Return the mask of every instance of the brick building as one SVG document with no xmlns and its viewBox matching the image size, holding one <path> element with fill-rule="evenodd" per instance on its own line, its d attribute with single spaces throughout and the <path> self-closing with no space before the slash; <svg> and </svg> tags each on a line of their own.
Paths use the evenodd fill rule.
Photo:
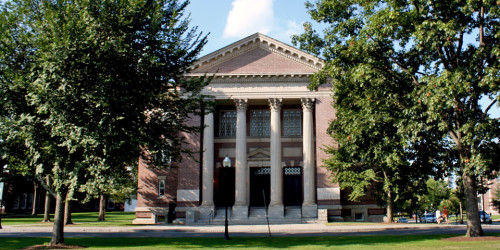
<svg viewBox="0 0 500 250">
<path fill-rule="evenodd" d="M 500 186 L 499 185 L 500 177 L 495 178 L 495 179 L 487 181 L 487 185 L 488 191 L 484 194 L 478 194 L 478 205 L 479 209 L 493 215 L 498 215 L 500 211 L 493 205 L 493 200 L 496 199 L 496 195 L 495 197 L 496 192 Z"/>
<path fill-rule="evenodd" d="M 318 58 L 264 35 L 257 33 L 198 59 L 188 77 L 199 77 L 205 74 L 216 75 L 204 92 L 214 97 L 218 104 L 214 112 L 201 117 L 194 117 L 190 122 L 206 126 L 201 135 L 184 134 L 194 151 L 203 149 L 196 159 L 186 158 L 166 169 L 149 168 L 142 160 L 139 165 L 138 195 L 135 224 L 159 223 L 166 220 L 169 208 L 176 201 L 177 219 L 189 223 L 221 223 L 224 219 L 224 207 L 230 207 L 230 221 L 235 224 L 261 223 L 266 221 L 266 213 L 271 223 L 290 223 L 333 220 L 340 221 L 381 221 L 385 210 L 376 206 L 372 199 L 356 203 L 349 202 L 337 184 L 332 184 L 329 180 L 330 173 L 322 166 L 322 160 L 328 157 L 322 148 L 333 143 L 326 133 L 330 120 L 335 119 L 335 111 L 331 104 L 331 92 L 327 85 L 313 92 L 307 89 L 311 76 L 323 66 L 323 62 Z M 223 162 L 226 157 L 231 160 L 231 167 L 224 167 Z"/>
</svg>

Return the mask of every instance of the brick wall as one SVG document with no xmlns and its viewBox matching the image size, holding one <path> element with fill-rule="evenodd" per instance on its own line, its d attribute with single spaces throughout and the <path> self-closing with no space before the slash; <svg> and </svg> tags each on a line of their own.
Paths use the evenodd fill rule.
<svg viewBox="0 0 500 250">
<path fill-rule="evenodd" d="M 333 142 L 331 137 L 327 134 L 327 130 L 329 126 L 331 120 L 336 118 L 335 114 L 336 112 L 331 104 L 332 100 L 331 97 L 322 97 L 316 99 L 315 114 L 316 129 L 315 133 L 316 137 L 316 145 L 315 149 L 316 153 L 316 161 L 317 183 L 317 187 L 319 188 L 338 187 L 338 184 L 332 184 L 329 179 L 330 174 L 324 166 L 323 168 L 323 160 L 329 158 L 329 155 L 324 152 L 323 149 L 326 146 L 335 146 L 334 142 Z"/>
<path fill-rule="evenodd" d="M 172 201 L 176 196 L 177 177 L 178 173 L 178 168 L 158 169 L 160 168 L 149 167 L 143 159 L 139 159 L 139 175 L 138 182 L 137 203 L 137 207 L 168 207 L 168 203 Z M 158 186 L 159 181 L 158 176 L 165 176 L 166 180 L 166 188 L 164 196 L 159 196 L 158 191 Z"/>
<path fill-rule="evenodd" d="M 256 48 L 251 50 L 240 56 L 234 58 L 205 70 L 203 73 L 207 72 L 214 73 L 218 71 L 218 73 L 230 73 L 234 74 L 241 73 L 314 73 L 316 70 L 297 62 L 275 53 L 270 52 L 260 48 Z"/>
</svg>

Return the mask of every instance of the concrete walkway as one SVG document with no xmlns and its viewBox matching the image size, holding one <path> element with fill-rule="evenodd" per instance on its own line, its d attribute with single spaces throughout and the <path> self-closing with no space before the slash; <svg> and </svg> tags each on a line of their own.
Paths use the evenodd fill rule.
<svg viewBox="0 0 500 250">
<path fill-rule="evenodd" d="M 268 236 L 270 231 L 272 236 L 314 236 L 337 235 L 387 235 L 436 234 L 465 234 L 467 225 L 445 224 L 438 225 L 434 224 L 366 224 L 356 225 L 339 223 L 339 225 L 311 224 L 293 224 L 265 225 L 229 225 L 230 236 Z M 224 226 L 220 225 L 202 225 L 198 226 L 184 225 L 161 225 L 109 227 L 105 226 L 85 226 L 81 224 L 66 226 L 64 230 L 66 237 L 220 237 L 224 232 Z M 0 237 L 49 237 L 52 231 L 52 227 L 48 225 L 18 225 L 14 226 L 4 226 L 0 231 Z M 500 224 L 494 223 L 493 225 L 483 224 L 482 226 L 485 233 L 500 233 Z"/>
</svg>

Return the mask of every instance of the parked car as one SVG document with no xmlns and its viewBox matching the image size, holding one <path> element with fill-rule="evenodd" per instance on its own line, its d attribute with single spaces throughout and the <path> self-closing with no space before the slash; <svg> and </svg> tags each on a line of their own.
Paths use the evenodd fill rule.
<svg viewBox="0 0 500 250">
<path fill-rule="evenodd" d="M 422 223 L 433 223 L 437 222 L 437 221 L 436 217 L 434 213 L 428 213 L 430 214 L 425 214 L 422 218 Z"/>
<path fill-rule="evenodd" d="M 401 217 L 399 219 L 398 217 L 397 223 L 408 223 L 408 222 L 407 218 Z"/>
<path fill-rule="evenodd" d="M 480 220 L 483 224 L 484 223 L 492 224 L 492 220 L 489 214 L 484 211 L 479 211 L 480 216 Z"/>
</svg>

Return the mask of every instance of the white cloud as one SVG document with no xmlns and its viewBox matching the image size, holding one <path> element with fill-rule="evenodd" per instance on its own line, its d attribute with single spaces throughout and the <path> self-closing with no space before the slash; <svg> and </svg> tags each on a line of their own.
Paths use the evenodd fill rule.
<svg viewBox="0 0 500 250">
<path fill-rule="evenodd" d="M 225 38 L 241 38 L 252 34 L 258 32 L 266 34 L 273 30 L 274 23 L 273 0 L 235 0 L 232 4 L 233 7 L 228 16 L 223 36 Z"/>
<path fill-rule="evenodd" d="M 290 20 L 286 21 L 286 28 L 284 27 L 285 25 L 284 24 L 280 25 L 279 26 L 273 34 L 271 34 L 272 37 L 282 42 L 289 44 L 291 44 L 291 36 L 294 35 L 301 34 L 303 31 L 303 27 L 302 25 L 297 23 L 296 21 L 295 21 Z"/>
</svg>

